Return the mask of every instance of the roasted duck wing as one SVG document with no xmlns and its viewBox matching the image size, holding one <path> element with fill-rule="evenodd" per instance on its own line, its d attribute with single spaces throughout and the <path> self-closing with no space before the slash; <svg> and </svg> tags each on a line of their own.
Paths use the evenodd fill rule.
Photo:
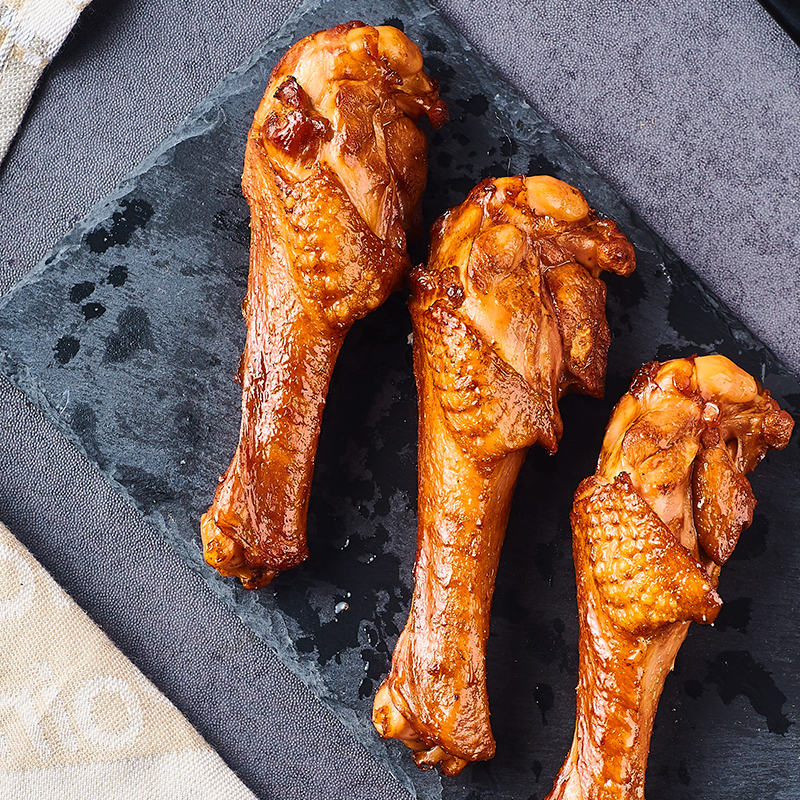
<svg viewBox="0 0 800 800">
<path fill-rule="evenodd" d="M 579 485 L 571 515 L 580 622 L 580 649 L 576 728 L 572 747 L 547 800 L 642 799 L 652 725 L 663 684 L 691 622 L 713 623 L 722 603 L 716 591 L 721 564 L 729 557 L 743 528 L 750 524 L 755 500 L 746 476 L 769 450 L 787 446 L 794 422 L 753 378 L 722 356 L 706 356 L 645 365 L 636 375 L 629 391 L 617 405 L 607 428 L 596 474 Z"/>
<path fill-rule="evenodd" d="M 276 66 L 248 136 L 242 185 L 251 209 L 251 248 L 249 286 L 243 308 L 248 328 L 239 374 L 243 392 L 240 441 L 227 472 L 222 476 L 212 505 L 200 523 L 206 561 L 222 574 L 238 576 L 246 588 L 258 588 L 307 557 L 306 516 L 321 418 L 333 366 L 344 338 L 352 323 L 380 305 L 396 287 L 410 266 L 405 237 L 421 232 L 420 201 L 427 179 L 427 141 L 416 123 L 424 113 L 437 128 L 447 119 L 447 107 L 438 97 L 438 85 L 423 72 L 420 50 L 394 27 L 370 27 L 353 22 L 307 37 L 292 47 Z"/>
<path fill-rule="evenodd" d="M 410 307 L 414 329 L 414 362 L 419 404 L 418 548 L 410 616 L 395 648 L 391 672 L 377 693 L 372 720 L 383 737 L 399 738 L 415 750 L 418 766 L 427 767 L 440 762 L 443 773 L 456 775 L 469 761 L 491 759 L 496 746 L 490 729 L 484 658 L 495 575 L 517 475 L 528 448 L 536 442 L 555 453 L 563 429 L 557 401 L 569 388 L 599 397 L 603 390 L 609 333 L 605 317 L 606 285 L 597 277 L 603 269 L 626 275 L 634 269 L 633 248 L 611 220 L 598 220 L 579 191 L 551 177 L 488 179 L 474 189 L 463 204 L 445 215 L 434 225 L 428 265 L 413 271 Z"/>
</svg>

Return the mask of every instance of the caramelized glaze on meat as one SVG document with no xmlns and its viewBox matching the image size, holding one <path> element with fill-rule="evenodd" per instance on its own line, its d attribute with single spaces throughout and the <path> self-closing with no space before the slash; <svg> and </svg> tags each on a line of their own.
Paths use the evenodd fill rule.
<svg viewBox="0 0 800 800">
<path fill-rule="evenodd" d="M 306 558 L 306 513 L 322 412 L 336 355 L 351 324 L 384 302 L 410 267 L 405 236 L 419 234 L 421 199 L 427 176 L 427 141 L 415 123 L 425 113 L 437 128 L 448 116 L 435 82 L 424 74 L 419 49 L 394 27 L 373 28 L 354 21 L 307 37 L 292 47 L 276 66 L 248 136 L 242 187 L 251 209 L 250 277 L 244 309 L 248 333 L 239 373 L 242 388 L 242 422 L 239 446 L 200 525 L 206 561 L 225 575 L 237 575 L 247 589 L 263 586 L 279 571 L 295 566 Z"/>
<path fill-rule="evenodd" d="M 400 739 L 416 751 L 415 760 L 423 768 L 440 762 L 442 771 L 454 776 L 470 761 L 490 759 L 494 752 L 485 681 L 485 653 L 494 580 L 517 475 L 528 447 L 537 442 L 554 453 L 563 428 L 557 402 L 569 388 L 597 396 L 603 390 L 609 334 L 605 316 L 605 284 L 597 278 L 602 269 L 628 275 L 634 268 L 633 248 L 611 220 L 598 220 L 579 191 L 556 179 L 545 177 L 488 179 L 474 189 L 463 204 L 447 213 L 434 225 L 428 265 L 412 272 L 411 312 L 414 329 L 414 365 L 419 401 L 419 467 L 418 546 L 414 591 L 409 618 L 395 648 L 391 672 L 377 693 L 372 719 L 381 735 Z"/>
<path fill-rule="evenodd" d="M 755 501 L 746 476 L 770 448 L 785 448 L 795 423 L 754 379 L 723 356 L 707 356 L 646 365 L 636 374 L 629 393 L 618 402 L 607 428 L 596 474 L 579 485 L 571 515 L 580 623 L 580 651 L 576 725 L 572 748 L 547 800 L 642 800 L 652 725 L 663 684 L 691 622 L 713 623 L 722 604 L 716 590 L 721 565 L 730 555 L 743 528 L 750 524 Z"/>
<path fill-rule="evenodd" d="M 410 265 L 406 250 L 406 236 L 420 233 L 420 203 L 427 176 L 427 142 L 416 123 L 424 113 L 437 128 L 448 115 L 435 82 L 423 72 L 419 49 L 397 29 L 352 22 L 305 38 L 291 48 L 275 68 L 247 139 L 242 187 L 251 209 L 251 249 L 249 283 L 243 310 L 247 323 L 247 337 L 239 374 L 243 392 L 240 441 L 228 471 L 221 477 L 213 504 L 200 523 L 205 557 L 221 574 L 238 576 L 246 588 L 263 587 L 279 571 L 295 566 L 307 558 L 306 516 L 321 416 L 334 363 L 343 340 L 352 323 L 380 305 L 397 286 Z"/>
</svg>

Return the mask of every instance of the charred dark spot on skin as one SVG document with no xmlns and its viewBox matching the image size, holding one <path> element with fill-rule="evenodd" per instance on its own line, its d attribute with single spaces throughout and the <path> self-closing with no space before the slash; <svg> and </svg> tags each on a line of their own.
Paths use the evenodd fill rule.
<svg viewBox="0 0 800 800">
<path fill-rule="evenodd" d="M 126 361 L 140 350 L 154 351 L 156 350 L 147 313 L 144 309 L 137 307 L 128 307 L 120 314 L 117 321 L 117 331 L 109 335 L 106 341 L 106 348 L 102 363 L 120 363 Z"/>
<path fill-rule="evenodd" d="M 73 304 L 78 304 L 90 296 L 94 292 L 96 287 L 94 283 L 90 281 L 85 281 L 74 285 L 70 288 L 69 299 Z"/>
<path fill-rule="evenodd" d="M 96 227 L 86 235 L 86 242 L 93 253 L 104 253 L 113 246 L 128 244 L 133 233 L 140 228 L 144 228 L 154 212 L 153 208 L 147 201 L 140 199 L 126 199 L 120 202 L 120 210 L 113 213 L 110 219 Z"/>
<path fill-rule="evenodd" d="M 65 365 L 75 357 L 79 351 L 80 345 L 79 340 L 69 334 L 61 337 L 53 348 L 55 360 L 60 364 Z"/>
<path fill-rule="evenodd" d="M 293 158 L 298 159 L 304 163 L 310 163 L 316 155 L 320 143 L 331 138 L 332 132 L 329 121 L 315 113 L 311 102 L 306 93 L 293 76 L 289 76 L 280 85 L 274 95 L 280 106 L 270 113 L 263 128 L 262 135 L 265 142 L 270 142 Z"/>
<path fill-rule="evenodd" d="M 779 690 L 768 671 L 754 660 L 748 651 L 723 651 L 718 654 L 714 662 L 708 663 L 708 670 L 704 682 L 716 686 L 723 703 L 728 705 L 739 695 L 746 697 L 755 711 L 766 719 L 769 731 L 784 736 L 793 723 L 782 713 L 782 707 L 787 701 L 785 694 Z"/>
</svg>

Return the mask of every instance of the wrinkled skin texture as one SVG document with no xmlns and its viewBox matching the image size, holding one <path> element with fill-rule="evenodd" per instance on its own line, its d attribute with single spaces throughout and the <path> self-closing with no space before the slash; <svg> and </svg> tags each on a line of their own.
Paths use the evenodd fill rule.
<svg viewBox="0 0 800 800">
<path fill-rule="evenodd" d="M 248 328 L 239 376 L 243 391 L 240 440 L 228 471 L 221 477 L 212 506 L 200 521 L 206 561 L 222 574 L 238 576 L 246 588 L 258 588 L 307 557 L 306 517 L 321 417 L 333 366 L 344 338 L 352 323 L 380 305 L 399 284 L 409 267 L 405 236 L 419 234 L 421 199 L 427 176 L 427 141 L 415 122 L 425 113 L 436 128 L 447 120 L 447 111 L 435 82 L 424 74 L 419 49 L 398 30 L 388 27 L 373 28 L 354 22 L 309 36 L 293 46 L 276 66 L 248 136 L 242 186 L 251 209 L 251 247 L 249 285 L 243 309 Z"/>
<path fill-rule="evenodd" d="M 642 800 L 652 726 L 664 680 L 686 635 L 690 622 L 713 623 L 722 604 L 716 589 L 721 566 L 732 551 L 743 528 L 750 524 L 755 501 L 746 476 L 771 448 L 785 448 L 795 423 L 754 379 L 723 356 L 706 356 L 646 365 L 636 374 L 630 390 L 615 407 L 605 436 L 596 474 L 579 485 L 571 515 L 580 625 L 580 653 L 576 727 L 572 747 L 547 800 Z"/>
<path fill-rule="evenodd" d="M 428 265 L 412 272 L 412 297 L 409 304 L 414 327 L 414 366 L 419 398 L 419 467 L 418 544 L 414 592 L 408 622 L 396 645 L 391 671 L 375 697 L 373 720 L 381 735 L 400 739 L 413 749 L 419 767 L 438 764 L 445 774 L 455 775 L 470 761 L 490 759 L 494 753 L 485 680 L 485 652 L 495 575 L 517 475 L 528 448 L 536 442 L 555 453 L 562 429 L 557 400 L 570 389 L 596 396 L 602 395 L 609 336 L 605 315 L 605 284 L 597 277 L 603 269 L 627 275 L 634 269 L 634 250 L 612 221 L 598 220 L 579 191 L 556 179 L 545 177 L 486 180 L 473 190 L 463 204 L 444 215 L 434 226 Z"/>
</svg>

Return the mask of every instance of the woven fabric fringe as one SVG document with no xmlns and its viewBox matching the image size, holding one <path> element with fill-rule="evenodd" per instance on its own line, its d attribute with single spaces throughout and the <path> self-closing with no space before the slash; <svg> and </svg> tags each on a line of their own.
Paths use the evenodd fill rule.
<svg viewBox="0 0 800 800">
<path fill-rule="evenodd" d="M 4 634 L 0 653 L 0 797 L 17 800 L 196 800 L 252 800 L 256 799 L 183 716 L 81 610 L 12 534 L 0 523 L 0 628 Z"/>
<path fill-rule="evenodd" d="M 53 58 L 89 0 L 0 0 L 0 161 L 1 163 L 18 129 L 36 86 L 44 70 Z"/>
</svg>

